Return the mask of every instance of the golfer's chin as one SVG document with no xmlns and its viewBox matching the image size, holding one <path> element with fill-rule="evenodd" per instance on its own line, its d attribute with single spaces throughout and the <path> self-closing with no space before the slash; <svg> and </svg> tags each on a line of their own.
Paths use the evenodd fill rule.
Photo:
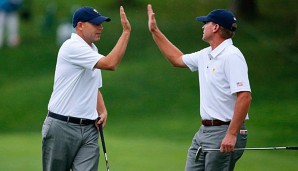
<svg viewBox="0 0 298 171">
<path fill-rule="evenodd" d="M 100 36 L 96 36 L 94 39 L 94 41 L 99 41 L 100 40 Z"/>
<path fill-rule="evenodd" d="M 207 39 L 203 36 L 202 39 L 203 41 L 208 43 Z"/>
</svg>

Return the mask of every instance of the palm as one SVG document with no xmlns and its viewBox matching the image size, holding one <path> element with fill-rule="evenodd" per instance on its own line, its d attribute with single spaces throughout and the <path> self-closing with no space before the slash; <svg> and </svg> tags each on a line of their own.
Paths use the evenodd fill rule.
<svg viewBox="0 0 298 171">
<path fill-rule="evenodd" d="M 147 8 L 148 12 L 148 23 L 149 31 L 152 31 L 156 29 L 157 27 L 155 17 L 155 15 L 152 9 L 152 6 L 150 5 L 149 4 Z"/>
<path fill-rule="evenodd" d="M 131 31 L 131 27 L 129 22 L 127 18 L 123 7 L 121 5 L 120 10 L 120 14 L 122 26 L 124 31 Z"/>
</svg>

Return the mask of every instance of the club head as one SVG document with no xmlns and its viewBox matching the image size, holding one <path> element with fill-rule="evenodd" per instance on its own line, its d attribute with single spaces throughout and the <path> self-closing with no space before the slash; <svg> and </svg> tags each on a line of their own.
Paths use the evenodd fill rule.
<svg viewBox="0 0 298 171">
<path fill-rule="evenodd" d="M 197 151 L 196 153 L 195 160 L 196 161 L 198 161 L 200 154 L 202 151 L 202 147 L 200 146 Z"/>
</svg>

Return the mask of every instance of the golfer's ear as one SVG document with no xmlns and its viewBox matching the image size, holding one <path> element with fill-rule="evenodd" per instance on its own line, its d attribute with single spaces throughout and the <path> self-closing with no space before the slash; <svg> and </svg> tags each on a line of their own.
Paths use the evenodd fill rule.
<svg viewBox="0 0 298 171">
<path fill-rule="evenodd" d="M 83 22 L 79 21 L 81 22 L 78 22 L 76 27 L 77 29 L 82 30 L 83 26 Z"/>
<path fill-rule="evenodd" d="M 221 27 L 217 24 L 215 24 L 214 27 L 214 29 L 213 29 L 215 32 L 219 30 L 220 28 Z"/>
</svg>

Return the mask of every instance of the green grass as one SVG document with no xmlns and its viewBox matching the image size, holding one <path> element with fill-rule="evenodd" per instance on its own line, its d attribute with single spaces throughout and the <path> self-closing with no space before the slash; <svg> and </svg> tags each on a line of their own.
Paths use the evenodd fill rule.
<svg viewBox="0 0 298 171">
<path fill-rule="evenodd" d="M 199 111 L 199 97 L 197 73 L 192 73 L 186 69 L 177 69 L 172 67 L 160 53 L 147 29 L 146 1 L 137 0 L 135 5 L 124 5 L 133 29 L 129 45 L 125 56 L 116 72 L 103 71 L 103 86 L 102 91 L 109 114 L 108 124 L 105 130 L 105 135 L 111 170 L 139 170 L 143 171 L 166 170 L 183 170 L 187 151 L 193 136 L 200 124 Z M 298 107 L 297 50 L 297 38 L 295 34 L 296 10 L 295 1 L 280 2 L 272 4 L 269 0 L 258 1 L 260 12 L 260 17 L 252 21 L 244 21 L 239 18 L 239 30 L 236 35 L 234 42 L 242 51 L 248 63 L 253 99 L 250 110 L 250 119 L 247 123 L 249 131 L 248 147 L 285 146 L 298 145 L 297 126 Z M 33 0 L 34 19 L 22 23 L 22 43 L 20 47 L 12 50 L 8 48 L 0 49 L 0 109 L 0 171 L 36 171 L 41 170 L 41 142 L 40 133 L 42 124 L 47 112 L 47 104 L 52 90 L 56 56 L 59 47 L 55 43 L 54 26 L 45 30 L 41 25 L 47 2 Z M 153 5 L 160 28 L 176 46 L 186 53 L 192 52 L 207 46 L 201 39 L 202 34 L 201 25 L 193 19 L 198 15 L 204 15 L 214 8 L 228 8 L 229 1 L 216 0 L 211 3 L 204 1 L 165 1 L 151 0 Z M 249 170 L 262 171 L 297 170 L 296 164 L 298 159 L 297 151 L 247 151 L 237 165 L 236 170 L 241 171 Z M 112 18 L 112 22 L 104 25 L 104 32 L 101 38 L 101 42 L 97 43 L 101 53 L 107 54 L 116 42 L 122 30 L 119 19 L 118 7 L 107 0 L 100 3 L 85 0 L 83 5 L 97 6 L 106 14 Z M 81 5 L 83 1 L 72 1 L 67 2 L 57 1 L 58 6 L 57 17 L 55 23 L 59 23 L 63 16 L 68 15 L 71 4 Z M 105 169 L 104 159 L 101 157 L 101 170 Z M 287 8 L 279 8 L 280 3 L 288 4 Z M 273 8 L 266 8 L 271 4 Z"/>
<path fill-rule="evenodd" d="M 1 142 L 0 155 L 0 170 L 11 170 L 9 171 L 25 170 L 30 171 L 28 170 L 34 171 L 41 170 L 41 148 L 39 148 L 39 147 L 41 143 L 41 138 L 35 133 L 15 133 L 11 134 L 1 134 L 1 139 L 0 137 Z"/>
<path fill-rule="evenodd" d="M 174 141 L 161 139 L 157 137 L 139 138 L 137 137 L 133 138 L 125 136 L 113 136 L 108 130 L 105 134 L 109 164 L 111 170 L 121 170 L 125 171 L 136 170 L 148 171 L 157 170 L 163 170 L 167 171 L 174 170 L 183 170 L 184 168 L 186 153 L 189 143 L 184 141 Z M 37 171 L 41 170 L 41 135 L 36 133 L 29 133 L 21 134 L 17 133 L 15 134 L 2 134 L 0 138 L 0 170 L 15 171 L 21 170 L 26 171 Z M 236 167 L 235 171 L 249 171 L 253 170 L 258 171 L 275 171 L 282 170 L 293 171 L 297 170 L 296 164 L 298 159 L 296 151 L 246 151 Z M 99 170 L 105 170 L 105 163 L 102 152 L 101 154 Z"/>
</svg>

